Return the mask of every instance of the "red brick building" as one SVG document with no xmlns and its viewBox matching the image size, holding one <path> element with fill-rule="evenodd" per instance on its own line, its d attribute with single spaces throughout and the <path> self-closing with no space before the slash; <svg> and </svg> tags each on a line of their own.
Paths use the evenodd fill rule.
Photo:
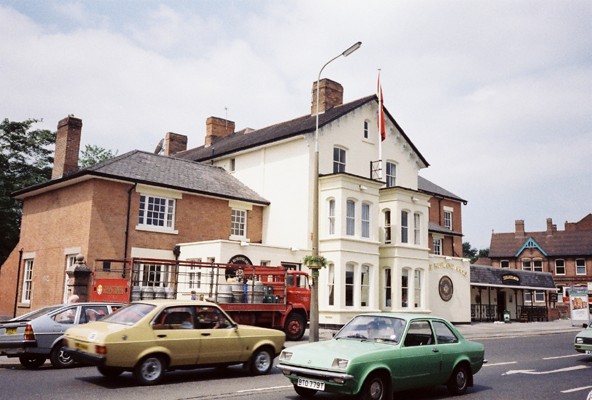
<svg viewBox="0 0 592 400">
<path fill-rule="evenodd" d="M 186 160 L 139 151 L 132 151 L 84 169 L 78 169 L 78 158 L 82 121 L 73 117 L 68 117 L 58 123 L 55 163 L 51 181 L 18 191 L 14 196 L 24 202 L 20 241 L 0 269 L 0 315 L 8 316 L 19 315 L 45 305 L 63 302 L 68 294 L 66 270 L 74 263 L 76 255 L 83 254 L 87 264 L 92 267 L 97 258 L 125 258 L 150 254 L 170 258 L 176 243 L 231 238 L 238 212 L 243 219 L 240 223 L 249 228 L 238 240 L 244 239 L 254 243 L 261 242 L 263 209 L 270 203 L 222 169 Z M 182 135 L 167 134 L 166 156 L 184 147 Z"/>
</svg>

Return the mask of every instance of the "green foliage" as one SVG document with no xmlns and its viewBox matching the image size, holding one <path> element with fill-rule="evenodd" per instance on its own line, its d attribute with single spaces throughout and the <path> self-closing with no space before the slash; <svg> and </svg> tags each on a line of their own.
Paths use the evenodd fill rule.
<svg viewBox="0 0 592 400">
<path fill-rule="evenodd" d="M 79 161 L 79 167 L 84 168 L 89 167 L 103 161 L 109 160 L 110 159 L 117 155 L 117 151 L 114 153 L 110 150 L 105 149 L 98 146 L 92 145 L 86 145 L 84 149 L 81 153 Z"/>
<path fill-rule="evenodd" d="M 469 242 L 463 242 L 462 246 L 463 248 L 463 257 L 466 258 L 470 259 L 470 263 L 473 264 L 478 258 L 483 257 L 488 257 L 489 255 L 489 248 L 478 250 L 476 248 L 472 248 Z"/>
<path fill-rule="evenodd" d="M 53 151 L 51 147 L 55 142 L 55 134 L 47 130 L 32 129 L 34 124 L 41 121 L 36 119 L 30 119 L 20 122 L 11 121 L 4 119 L 0 124 L 0 264 L 4 262 L 14 247 L 18 243 L 22 213 L 22 206 L 20 201 L 10 197 L 11 193 L 22 188 L 44 182 L 51 178 L 53 159 Z"/>
</svg>

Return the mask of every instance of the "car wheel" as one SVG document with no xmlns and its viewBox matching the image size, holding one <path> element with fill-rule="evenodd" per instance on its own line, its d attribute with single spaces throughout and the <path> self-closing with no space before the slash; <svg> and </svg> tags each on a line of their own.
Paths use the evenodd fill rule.
<svg viewBox="0 0 592 400">
<path fill-rule="evenodd" d="M 109 378 L 113 378 L 118 376 L 122 374 L 123 370 L 117 368 L 104 366 L 98 366 L 97 368 L 100 373 L 104 376 Z"/>
<path fill-rule="evenodd" d="M 291 341 L 297 341 L 301 339 L 305 332 L 306 327 L 306 323 L 305 319 L 302 315 L 292 312 L 294 313 L 289 314 L 287 318 L 285 323 L 284 330 L 286 334 L 286 340 Z"/>
<path fill-rule="evenodd" d="M 256 350 L 252 355 L 249 362 L 249 372 L 253 375 L 263 375 L 269 373 L 273 365 L 273 354 L 271 350 L 267 347 L 263 347 Z"/>
<path fill-rule="evenodd" d="M 467 366 L 461 364 L 456 367 L 453 372 L 449 380 L 447 385 L 449 392 L 453 395 L 461 395 L 466 393 L 470 378 L 470 373 Z"/>
<path fill-rule="evenodd" d="M 390 383 L 388 379 L 385 375 L 381 374 L 373 374 L 368 377 L 364 383 L 362 388 L 357 397 L 360 400 L 388 400 L 392 399 L 392 394 L 390 388 Z"/>
<path fill-rule="evenodd" d="M 74 360 L 70 354 L 66 351 L 64 347 L 59 344 L 52 349 L 50 355 L 50 359 L 51 363 L 55 368 L 59 368 L 61 369 L 70 367 L 74 364 Z"/>
<path fill-rule="evenodd" d="M 297 386 L 298 385 L 294 385 L 294 389 L 298 395 L 304 398 L 312 398 L 317 392 L 316 390 Z"/>
<path fill-rule="evenodd" d="M 40 357 L 24 355 L 23 356 L 19 356 L 19 360 L 22 366 L 26 367 L 25 368 L 33 370 L 33 369 L 37 369 L 40 367 L 45 363 L 46 359 L 45 357 Z"/>
<path fill-rule="evenodd" d="M 140 384 L 145 385 L 152 385 L 157 384 L 161 380 L 164 375 L 165 371 L 165 363 L 162 357 L 157 355 L 149 355 L 142 359 L 135 367 L 133 373 L 134 377 Z"/>
</svg>

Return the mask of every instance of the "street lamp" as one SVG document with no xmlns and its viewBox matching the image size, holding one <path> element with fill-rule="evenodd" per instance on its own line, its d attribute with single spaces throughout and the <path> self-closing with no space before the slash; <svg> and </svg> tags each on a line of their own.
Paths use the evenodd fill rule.
<svg viewBox="0 0 592 400">
<path fill-rule="evenodd" d="M 319 72 L 316 84 L 316 114 L 315 137 L 314 162 L 313 167 L 313 196 L 312 251 L 313 257 L 318 257 L 319 253 L 319 226 L 318 228 L 319 218 L 319 117 L 320 95 L 320 80 L 322 72 L 327 65 L 341 56 L 346 57 L 361 47 L 362 42 L 358 42 L 324 64 Z M 310 319 L 309 342 L 315 342 L 319 340 L 319 317 L 318 294 L 318 280 L 319 272 L 318 268 L 312 268 L 312 285 Z"/>
</svg>

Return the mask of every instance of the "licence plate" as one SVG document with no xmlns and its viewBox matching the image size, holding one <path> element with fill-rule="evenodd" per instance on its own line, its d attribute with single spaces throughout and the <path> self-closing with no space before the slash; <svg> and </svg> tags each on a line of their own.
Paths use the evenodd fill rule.
<svg viewBox="0 0 592 400">
<path fill-rule="evenodd" d="M 75 345 L 76 349 L 81 350 L 86 350 L 88 349 L 88 345 L 83 343 L 80 343 L 76 342 Z"/>
<path fill-rule="evenodd" d="M 6 331 L 6 334 L 10 335 L 18 333 L 17 332 L 17 328 L 6 328 L 5 333 Z"/>
<path fill-rule="evenodd" d="M 297 386 L 306 388 L 314 390 L 324 391 L 325 389 L 325 383 L 321 381 L 312 380 L 303 378 L 298 378 Z"/>
</svg>

